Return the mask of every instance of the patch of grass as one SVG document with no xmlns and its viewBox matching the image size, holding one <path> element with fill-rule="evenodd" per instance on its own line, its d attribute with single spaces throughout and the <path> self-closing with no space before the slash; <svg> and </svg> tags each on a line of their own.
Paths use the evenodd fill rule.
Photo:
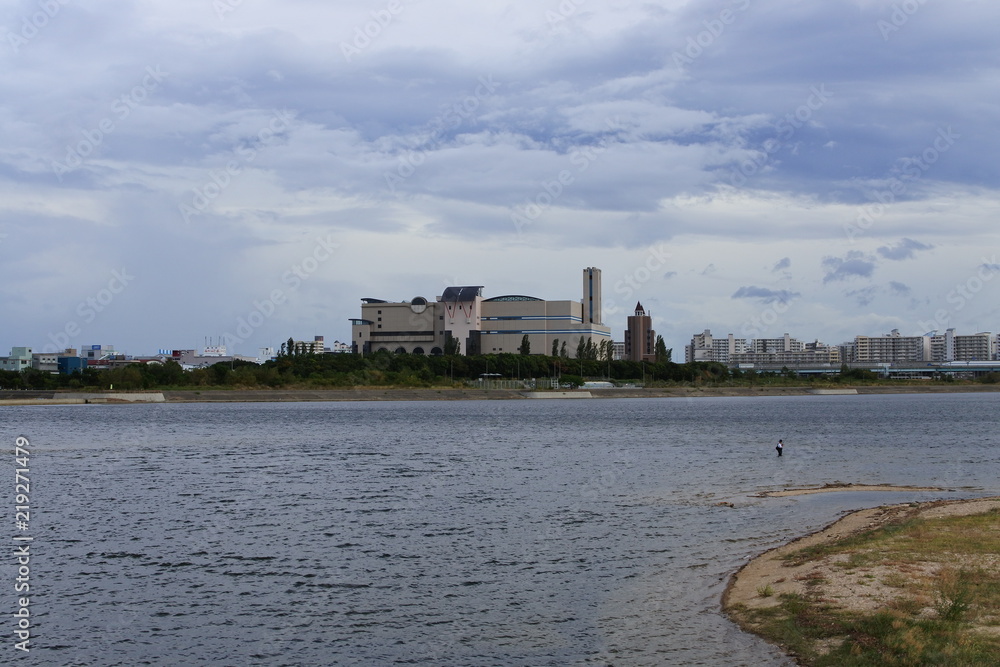
<svg viewBox="0 0 1000 667">
<path fill-rule="evenodd" d="M 836 562 L 836 566 L 849 570 L 857 569 L 858 568 L 868 566 L 878 558 L 878 554 L 870 551 L 858 551 L 850 554 L 845 561 Z"/>
<path fill-rule="evenodd" d="M 852 535 L 827 543 L 822 543 L 803 548 L 785 555 L 784 559 L 790 566 L 796 566 L 832 555 L 864 549 L 874 549 L 911 529 L 915 519 L 903 522 L 884 526 Z"/>
<path fill-rule="evenodd" d="M 902 588 L 906 587 L 908 580 L 905 576 L 898 572 L 893 572 L 883 577 L 881 583 L 886 586 L 893 588 Z"/>
<path fill-rule="evenodd" d="M 758 596 L 763 597 L 770 597 L 774 595 L 774 591 L 771 585 L 766 585 L 757 587 L 757 592 Z"/>
</svg>

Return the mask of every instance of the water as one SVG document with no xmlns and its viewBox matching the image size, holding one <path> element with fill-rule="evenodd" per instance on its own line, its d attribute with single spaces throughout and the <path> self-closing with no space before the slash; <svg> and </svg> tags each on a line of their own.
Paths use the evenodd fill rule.
<svg viewBox="0 0 1000 667">
<path fill-rule="evenodd" d="M 790 665 L 780 652 L 731 625 L 719 612 L 719 599 L 729 576 L 749 556 L 830 523 L 847 510 L 884 503 L 1000 494 L 996 428 L 1000 394 L 823 397 L 182 405 L 7 407 L 0 410 L 0 436 L 8 453 L 19 433 L 31 439 L 31 560 L 32 665 L 726 665 Z M 758 491 L 833 481 L 945 486 L 945 493 L 837 493 L 766 499 L 750 497 Z M 15 566 L 9 557 L 0 566 L 1 599 L 13 610 Z M 780 460 L 772 448 L 780 436 L 787 445 Z M 0 633 L 11 645 L 14 623 Z M 2 464 L 14 468 L 12 452 Z"/>
</svg>

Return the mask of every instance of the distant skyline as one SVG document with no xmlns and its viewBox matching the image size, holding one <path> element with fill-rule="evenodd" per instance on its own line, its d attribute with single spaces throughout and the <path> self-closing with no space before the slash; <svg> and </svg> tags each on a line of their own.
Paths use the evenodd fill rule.
<svg viewBox="0 0 1000 667">
<path fill-rule="evenodd" d="M 205 339 L 233 335 L 232 352 L 249 355 L 288 339 L 349 340 L 361 298 L 432 299 L 450 285 L 484 285 L 484 295 L 525 294 L 553 300 L 581 298 L 580 271 L 590 265 L 603 272 L 604 321 L 621 341 L 628 316 L 640 300 L 677 360 L 694 333 L 844 342 L 856 336 L 955 329 L 961 333 L 1000 330 L 1000 161 L 1000 39 L 1000 4 L 992 2 L 734 0 L 730 2 L 571 0 L 534 3 L 379 0 L 369 3 L 194 1 L 150 3 L 17 0 L 0 10 L 0 356 L 14 346 L 110 344 L 130 354 L 203 346 Z"/>
</svg>

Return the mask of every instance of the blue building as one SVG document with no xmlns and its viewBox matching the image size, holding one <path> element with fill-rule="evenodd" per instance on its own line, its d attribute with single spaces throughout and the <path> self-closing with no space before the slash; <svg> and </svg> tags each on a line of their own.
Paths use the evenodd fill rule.
<svg viewBox="0 0 1000 667">
<path fill-rule="evenodd" d="M 77 371 L 81 371 L 87 368 L 87 359 L 78 357 L 62 356 L 57 359 L 58 372 L 61 374 L 69 375 Z"/>
</svg>

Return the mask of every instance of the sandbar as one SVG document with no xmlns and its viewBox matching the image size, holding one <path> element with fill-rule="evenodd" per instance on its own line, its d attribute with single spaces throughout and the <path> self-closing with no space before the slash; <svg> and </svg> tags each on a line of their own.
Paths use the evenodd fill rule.
<svg viewBox="0 0 1000 667">
<path fill-rule="evenodd" d="M 928 487 L 897 485 L 881 485 L 853 484 L 837 482 L 824 484 L 820 487 L 808 487 L 788 489 L 777 491 L 766 491 L 756 494 L 755 497 L 786 497 L 831 492 L 854 491 L 922 491 L 934 492 L 947 490 L 940 487 Z"/>
</svg>

